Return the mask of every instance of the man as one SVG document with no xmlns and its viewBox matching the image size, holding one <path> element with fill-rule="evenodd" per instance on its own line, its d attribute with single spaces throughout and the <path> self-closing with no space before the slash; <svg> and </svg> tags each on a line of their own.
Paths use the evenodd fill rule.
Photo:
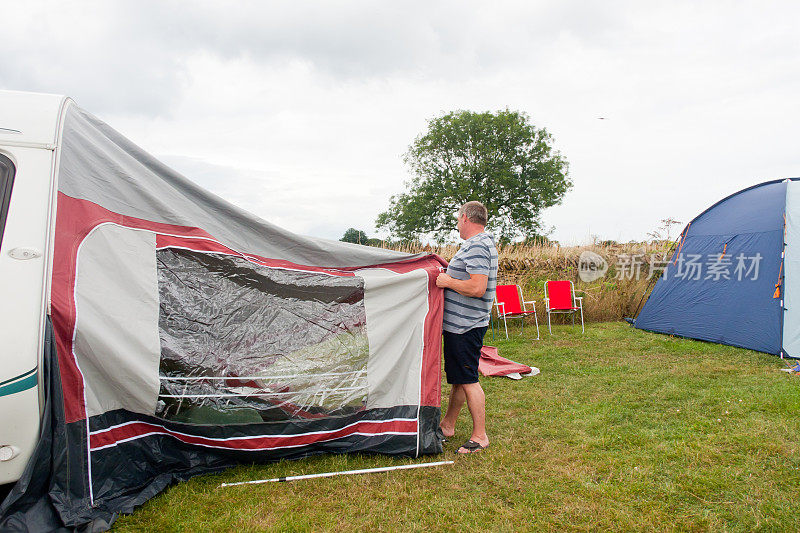
<svg viewBox="0 0 800 533">
<path fill-rule="evenodd" d="M 443 330 L 445 371 L 448 383 L 452 385 L 447 411 L 441 422 L 440 427 L 446 439 L 454 435 L 456 421 L 460 411 L 466 401 L 473 423 L 471 438 L 456 451 L 461 454 L 477 452 L 487 447 L 489 443 L 485 425 L 485 396 L 478 379 L 478 365 L 483 339 L 489 323 L 491 308 L 495 294 L 498 258 L 493 238 L 485 230 L 488 218 L 487 210 L 481 202 L 471 201 L 463 205 L 458 212 L 457 226 L 461 237 L 465 242 L 450 262 L 446 272 L 437 276 L 436 285 L 445 289 L 444 302 Z"/>
</svg>

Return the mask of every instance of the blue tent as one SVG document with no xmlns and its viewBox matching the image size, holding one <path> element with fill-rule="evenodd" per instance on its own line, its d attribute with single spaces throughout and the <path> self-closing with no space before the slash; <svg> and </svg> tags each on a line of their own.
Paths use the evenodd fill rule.
<svg viewBox="0 0 800 533">
<path fill-rule="evenodd" d="M 731 345 L 783 356 L 800 357 L 800 182 L 795 178 L 765 182 L 740 191 L 716 203 L 691 221 L 683 231 L 676 250 L 634 323 L 635 327 L 645 330 Z"/>
</svg>

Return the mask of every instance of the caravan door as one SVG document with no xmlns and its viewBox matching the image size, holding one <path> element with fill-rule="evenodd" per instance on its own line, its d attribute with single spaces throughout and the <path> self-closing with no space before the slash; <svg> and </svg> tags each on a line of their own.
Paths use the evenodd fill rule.
<svg viewBox="0 0 800 533">
<path fill-rule="evenodd" d="M 52 206 L 52 183 L 54 150 L 50 148 L 9 146 L 3 142 L 10 134 L 0 129 L 0 483 L 14 482 L 19 478 L 36 444 L 39 432 L 41 399 L 39 366 L 41 358 L 45 317 L 48 244 Z"/>
</svg>

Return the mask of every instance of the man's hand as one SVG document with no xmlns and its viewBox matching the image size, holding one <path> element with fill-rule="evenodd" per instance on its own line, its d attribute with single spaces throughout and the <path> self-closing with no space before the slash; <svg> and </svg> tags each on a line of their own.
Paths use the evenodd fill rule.
<svg viewBox="0 0 800 533">
<path fill-rule="evenodd" d="M 445 273 L 440 273 L 436 279 L 436 285 L 441 288 L 448 288 L 450 285 L 453 279 L 452 277 Z"/>
<path fill-rule="evenodd" d="M 441 288 L 448 288 L 468 297 L 482 297 L 486 291 L 488 280 L 488 275 L 470 274 L 470 279 L 466 280 L 462 280 L 456 279 L 444 273 L 440 273 L 436 279 L 436 285 Z"/>
</svg>

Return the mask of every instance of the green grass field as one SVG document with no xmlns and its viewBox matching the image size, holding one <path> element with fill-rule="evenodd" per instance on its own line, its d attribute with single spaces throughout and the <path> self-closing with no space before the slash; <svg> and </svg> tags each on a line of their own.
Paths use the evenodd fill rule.
<svg viewBox="0 0 800 533">
<path fill-rule="evenodd" d="M 586 335 L 563 325 L 550 337 L 544 328 L 541 341 L 530 338 L 533 328 L 525 327 L 525 336 L 495 342 L 501 355 L 542 369 L 540 375 L 518 381 L 501 378 L 480 378 L 486 392 L 491 446 L 472 456 L 456 457 L 452 451 L 470 435 L 467 411 L 461 414 L 455 439 L 445 445 L 445 454 L 413 460 L 378 456 L 328 456 L 264 465 L 239 467 L 217 475 L 203 476 L 173 487 L 117 523 L 114 531 L 260 531 L 373 530 L 384 531 L 653 530 L 800 531 L 800 510 L 796 504 L 800 478 L 800 378 L 778 371 L 786 365 L 777 357 L 740 349 L 646 333 L 617 322 L 587 325 Z M 218 489 L 219 483 L 291 475 L 413 463 L 455 458 L 457 464 L 432 468 Z"/>
</svg>

